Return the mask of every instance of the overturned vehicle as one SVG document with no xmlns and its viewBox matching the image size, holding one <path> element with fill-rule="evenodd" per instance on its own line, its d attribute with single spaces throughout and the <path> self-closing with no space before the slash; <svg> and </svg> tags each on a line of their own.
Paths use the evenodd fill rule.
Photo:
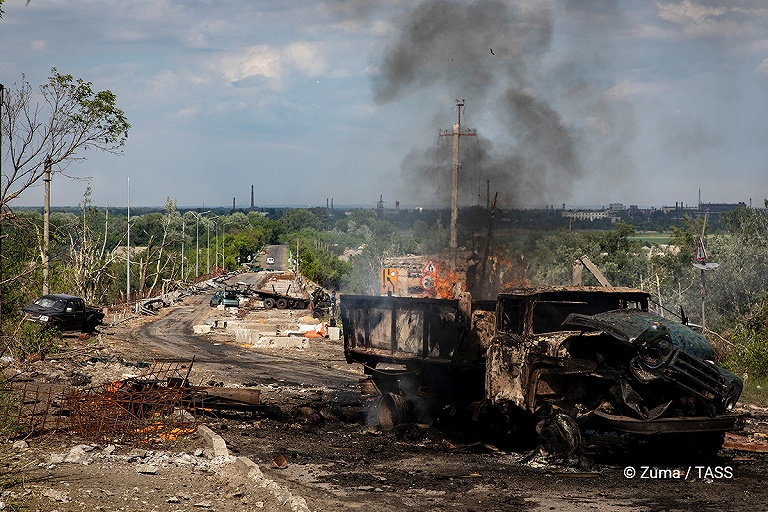
<svg viewBox="0 0 768 512">
<path fill-rule="evenodd" d="M 743 389 L 740 378 L 713 363 L 713 348 L 704 337 L 686 325 L 667 319 L 648 310 L 649 293 L 629 288 L 551 287 L 518 289 L 500 294 L 495 301 L 473 301 L 467 294 L 456 300 L 395 297 L 341 296 L 341 313 L 347 362 L 361 363 L 380 396 L 375 416 L 382 429 L 407 421 L 437 422 L 464 417 L 471 431 L 491 430 L 509 443 L 541 442 L 550 453 L 562 454 L 626 452 L 628 448 L 639 448 L 642 453 L 673 451 L 703 457 L 713 456 L 721 448 L 725 432 L 743 427 L 745 416 L 731 412 Z"/>
</svg>

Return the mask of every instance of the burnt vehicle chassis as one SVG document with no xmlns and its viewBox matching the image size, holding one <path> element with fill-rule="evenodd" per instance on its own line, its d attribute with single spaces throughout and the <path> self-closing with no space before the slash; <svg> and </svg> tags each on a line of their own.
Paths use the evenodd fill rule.
<svg viewBox="0 0 768 512">
<path fill-rule="evenodd" d="M 341 296 L 341 313 L 347 362 L 361 363 L 381 395 L 375 417 L 382 429 L 410 420 L 432 423 L 453 422 L 476 432 L 499 435 L 509 444 L 543 443 L 549 452 L 560 454 L 624 452 L 634 447 L 644 453 L 665 452 L 672 445 L 676 452 L 705 457 L 718 453 L 725 432 L 743 427 L 744 417 L 730 411 L 741 393 L 741 382 L 736 376 L 712 363 L 713 351 L 706 339 L 686 326 L 648 312 L 648 294 L 639 290 L 620 288 L 563 287 L 515 290 L 498 295 L 497 301 L 472 301 L 468 294 L 457 300 L 358 296 Z"/>
</svg>

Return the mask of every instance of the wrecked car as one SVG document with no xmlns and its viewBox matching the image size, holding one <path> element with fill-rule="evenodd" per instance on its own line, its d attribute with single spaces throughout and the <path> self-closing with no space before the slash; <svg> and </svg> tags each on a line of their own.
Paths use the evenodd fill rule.
<svg viewBox="0 0 768 512">
<path fill-rule="evenodd" d="M 95 308 L 87 306 L 82 298 L 64 294 L 49 294 L 41 297 L 21 310 L 27 321 L 40 324 L 45 327 L 57 328 L 61 331 L 79 331 L 85 333 L 91 333 L 102 323 L 104 316 L 103 312 Z"/>
<path fill-rule="evenodd" d="M 725 432 L 743 427 L 744 416 L 731 412 L 743 388 L 740 378 L 713 363 L 714 351 L 705 338 L 689 327 L 649 311 L 649 293 L 629 288 L 585 287 L 550 287 L 513 290 L 500 294 L 495 301 L 473 301 L 467 294 L 456 300 L 391 297 L 341 296 L 341 313 L 347 362 L 362 363 L 380 396 L 375 414 L 377 423 L 385 429 L 404 421 L 434 422 L 445 416 L 468 416 L 481 429 L 493 424 L 511 440 L 533 439 L 555 454 L 624 451 L 628 445 L 663 451 L 670 446 L 696 456 L 712 456 L 721 448 Z"/>
<path fill-rule="evenodd" d="M 224 290 L 217 290 L 211 298 L 209 303 L 211 307 L 215 307 L 219 305 L 223 305 L 226 307 L 239 307 L 240 299 L 239 294 L 234 290 L 226 289 Z"/>
</svg>

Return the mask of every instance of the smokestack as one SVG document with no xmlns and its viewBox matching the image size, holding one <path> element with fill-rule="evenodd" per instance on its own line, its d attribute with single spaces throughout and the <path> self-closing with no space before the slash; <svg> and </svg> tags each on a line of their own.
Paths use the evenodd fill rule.
<svg viewBox="0 0 768 512">
<path fill-rule="evenodd" d="M 254 185 L 252 185 L 251 188 L 251 199 L 250 206 L 252 210 L 254 207 Z"/>
<path fill-rule="evenodd" d="M 327 198 L 326 201 L 326 209 L 329 209 L 329 198 Z"/>
<path fill-rule="evenodd" d="M 400 212 L 400 205 L 399 201 L 396 201 L 395 205 L 396 207 L 396 214 L 399 214 Z"/>
<path fill-rule="evenodd" d="M 233 197 L 232 205 L 232 209 L 234 212 L 236 204 L 235 201 L 235 197 Z"/>
<path fill-rule="evenodd" d="M 331 198 L 331 210 L 333 211 L 334 208 L 333 203 L 333 198 Z"/>
</svg>

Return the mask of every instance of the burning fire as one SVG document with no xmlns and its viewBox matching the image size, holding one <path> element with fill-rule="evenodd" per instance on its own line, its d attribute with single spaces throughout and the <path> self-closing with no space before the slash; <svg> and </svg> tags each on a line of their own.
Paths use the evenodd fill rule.
<svg viewBox="0 0 768 512">
<path fill-rule="evenodd" d="M 162 439 L 169 441 L 174 441 L 180 436 L 193 433 L 196 431 L 196 427 L 189 427 L 183 428 L 177 427 L 169 428 L 169 425 L 162 423 L 156 423 L 136 430 L 137 433 L 146 434 L 153 434 Z"/>
<path fill-rule="evenodd" d="M 459 293 L 463 292 L 466 288 L 464 283 L 460 282 L 458 273 L 449 269 L 444 263 L 438 262 L 434 264 L 435 270 L 430 274 L 433 286 L 425 289 L 423 296 L 433 298 L 450 299 L 454 298 L 454 288 L 458 282 Z"/>
</svg>

